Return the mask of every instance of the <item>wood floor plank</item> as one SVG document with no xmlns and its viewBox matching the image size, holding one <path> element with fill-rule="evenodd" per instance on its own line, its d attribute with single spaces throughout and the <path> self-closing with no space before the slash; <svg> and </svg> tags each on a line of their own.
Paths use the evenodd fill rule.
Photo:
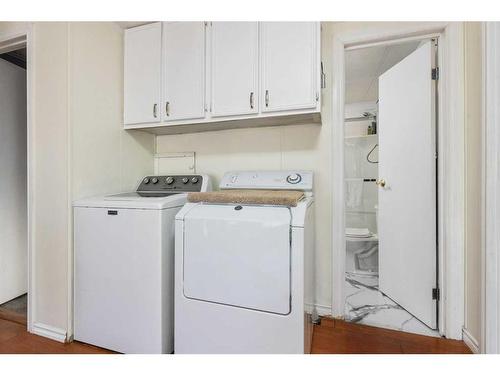
<svg viewBox="0 0 500 375">
<path fill-rule="evenodd" d="M 60 343 L 50 339 L 29 333 L 26 329 L 26 325 L 17 323 L 9 320 L 0 319 L 0 354 L 109 354 L 114 352 L 105 349 L 78 342 L 64 343 Z"/>
<path fill-rule="evenodd" d="M 314 327 L 312 350 L 313 354 L 434 354 L 461 354 L 472 353 L 462 341 L 430 337 L 345 322 L 341 320 L 323 318 L 321 324 Z M 0 353 L 23 354 L 112 354 L 109 350 L 78 342 L 64 344 L 27 332 L 25 325 L 10 321 L 0 319 Z"/>
<path fill-rule="evenodd" d="M 471 354 L 470 350 L 462 341 L 431 337 L 392 330 L 351 323 L 336 319 L 323 318 L 320 325 L 314 327 L 312 350 L 312 354 L 377 354 L 381 353 L 430 354 Z"/>
<path fill-rule="evenodd" d="M 27 323 L 27 319 L 25 315 L 24 314 L 20 314 L 14 311 L 0 307 L 0 319 L 3 320 L 7 320 L 15 322 L 21 324 L 26 325 Z"/>
<path fill-rule="evenodd" d="M 346 354 L 401 354 L 402 352 L 400 341 L 392 337 L 381 335 L 366 335 L 360 332 L 340 330 L 333 327 L 328 327 L 316 326 L 314 330 L 313 343 L 313 353 Z"/>
<path fill-rule="evenodd" d="M 24 331 L 25 331 L 25 326 L 8 320 L 1 320 L 0 318 L 0 344 L 3 342 L 8 340 L 20 334 Z"/>
</svg>

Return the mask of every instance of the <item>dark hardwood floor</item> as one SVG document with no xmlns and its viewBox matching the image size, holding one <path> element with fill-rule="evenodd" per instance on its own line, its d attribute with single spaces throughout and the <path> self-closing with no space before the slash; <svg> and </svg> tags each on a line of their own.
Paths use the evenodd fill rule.
<svg viewBox="0 0 500 375">
<path fill-rule="evenodd" d="M 64 344 L 36 335 L 31 334 L 27 332 L 25 324 L 10 320 L 4 319 L 0 319 L 0 354 L 98 354 L 111 353 L 110 351 L 82 343 L 75 342 Z"/>
<path fill-rule="evenodd" d="M 385 353 L 389 354 L 402 353 L 408 354 L 412 353 L 419 354 L 429 353 L 434 354 L 471 353 L 462 341 L 442 339 L 365 326 L 342 321 L 323 318 L 321 324 L 314 327 L 313 345 L 312 354 L 370 354 Z M 0 353 L 21 354 L 49 353 L 54 354 L 100 354 L 113 353 L 107 350 L 78 342 L 64 344 L 42 337 L 28 333 L 25 324 L 2 317 L 0 321 Z"/>
<path fill-rule="evenodd" d="M 27 325 L 27 294 L 18 297 L 12 300 L 7 302 L 0 305 L 0 319 L 4 319 L 16 322 L 22 324 Z"/>
<path fill-rule="evenodd" d="M 407 333 L 393 330 L 377 328 L 359 324 L 349 323 L 342 320 L 322 318 L 320 325 L 315 326 L 313 337 L 312 353 L 315 354 L 471 354 L 470 350 L 462 341 L 431 337 Z"/>
</svg>

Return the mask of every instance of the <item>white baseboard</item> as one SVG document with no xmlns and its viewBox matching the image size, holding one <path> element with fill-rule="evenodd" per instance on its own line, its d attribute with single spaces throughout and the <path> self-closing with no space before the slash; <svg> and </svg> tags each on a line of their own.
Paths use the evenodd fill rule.
<svg viewBox="0 0 500 375">
<path fill-rule="evenodd" d="M 464 328 L 462 330 L 463 335 L 462 335 L 464 343 L 469 347 L 474 354 L 479 354 L 480 350 L 478 342 L 471 334 L 469 331 Z"/>
<path fill-rule="evenodd" d="M 66 331 L 58 328 L 54 327 L 41 323 L 34 323 L 32 327 L 32 333 L 41 336 L 63 343 L 66 342 Z"/>
<path fill-rule="evenodd" d="M 317 312 L 319 316 L 326 316 L 331 317 L 332 313 L 332 309 L 331 306 L 322 305 L 316 304 L 315 307 Z"/>
</svg>

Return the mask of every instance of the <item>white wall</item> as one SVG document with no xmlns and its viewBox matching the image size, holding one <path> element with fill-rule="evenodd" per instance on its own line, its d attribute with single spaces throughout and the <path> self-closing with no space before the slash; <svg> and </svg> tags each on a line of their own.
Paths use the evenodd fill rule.
<svg viewBox="0 0 500 375">
<path fill-rule="evenodd" d="M 196 172 L 209 174 L 213 179 L 214 186 L 217 187 L 221 177 L 227 170 L 238 170 L 259 169 L 263 170 L 284 169 L 305 169 L 314 171 L 316 207 L 317 285 L 317 303 L 326 309 L 321 312 L 329 313 L 331 302 L 331 159 L 331 61 L 330 57 L 332 53 L 331 24 L 323 24 L 322 37 L 322 55 L 323 65 L 327 75 L 327 89 L 322 89 L 322 125 L 314 124 L 230 130 L 178 135 L 157 136 L 157 152 L 175 152 L 192 151 L 196 152 Z"/>
<path fill-rule="evenodd" d="M 121 31 L 110 23 L 33 23 L 33 30 L 33 136 L 33 246 L 35 251 L 34 272 L 36 283 L 34 314 L 36 321 L 70 331 L 71 304 L 69 271 L 71 267 L 71 201 L 75 198 L 96 193 L 133 188 L 137 177 L 152 171 L 152 135 L 119 131 L 122 125 L 122 80 Z M 325 22 L 322 33 L 322 58 L 327 76 L 327 89 L 323 90 L 322 126 L 313 124 L 278 127 L 233 130 L 157 137 L 156 147 L 158 152 L 193 151 L 197 153 L 196 167 L 198 172 L 208 172 L 215 180 L 215 187 L 224 172 L 230 169 L 270 169 L 293 168 L 312 169 L 315 173 L 316 195 L 318 304 L 329 308 L 331 304 L 331 230 L 332 220 L 331 181 L 332 91 L 331 50 L 334 25 Z M 467 261 L 468 273 L 468 327 L 475 332 L 478 326 L 477 306 L 472 297 L 477 291 L 476 266 L 471 265 L 479 259 L 477 254 L 469 252 Z M 385 31 L 396 28 L 413 32 L 416 23 L 376 23 L 336 23 L 335 30 L 339 32 L 346 29 L 355 30 L 362 36 L 369 29 L 378 29 L 383 40 Z M 0 23 L 0 36 L 25 30 L 27 23 Z M 435 23 L 436 29 L 442 28 L 443 23 Z"/>
<path fill-rule="evenodd" d="M 71 153 L 72 163 L 72 199 L 135 189 L 143 176 L 153 172 L 152 156 L 154 149 L 154 136 L 148 133 L 137 131 L 123 131 L 122 113 L 123 112 L 123 30 L 115 23 L 70 23 L 71 42 L 70 47 L 70 112 L 72 147 Z"/>
<path fill-rule="evenodd" d="M 465 190 L 466 199 L 465 218 L 466 222 L 465 243 L 465 328 L 479 344 L 481 340 L 481 323 L 482 319 L 481 306 L 481 281 L 483 277 L 481 267 L 482 230 L 483 222 L 483 217 L 481 201 L 483 190 L 481 174 L 481 164 L 483 147 L 482 142 L 482 27 L 480 22 L 470 22 L 465 25 L 465 138 L 466 185 Z"/>
<path fill-rule="evenodd" d="M 29 23 L 27 22 L 0 22 L 0 45 L 3 44 L 2 39 L 3 41 L 3 37 L 7 37 L 18 36 L 18 35 L 26 33 L 29 27 Z"/>
<path fill-rule="evenodd" d="M 123 30 L 114 22 L 95 22 L 93 23 L 69 23 L 69 117 L 71 146 L 70 155 L 70 193 L 71 201 L 88 196 L 134 190 L 144 175 L 153 174 L 154 135 L 138 131 L 123 131 Z M 68 246 L 68 267 L 72 267 L 72 211 L 70 206 L 70 242 Z M 71 292 L 67 303 L 68 315 L 68 330 L 72 332 L 72 297 Z M 72 277 L 67 284 L 72 288 Z"/>
<path fill-rule="evenodd" d="M 32 219 L 33 285 L 31 310 L 36 333 L 42 333 L 35 328 L 41 324 L 57 332 L 72 334 L 72 215 L 71 202 L 75 199 L 85 196 L 134 188 L 140 176 L 151 173 L 153 168 L 154 135 L 138 132 L 126 132 L 122 131 L 123 61 L 122 29 L 114 23 L 68 23 L 36 22 L 32 24 L 31 52 L 28 46 L 32 78 L 31 107 L 32 114 L 31 155 Z M 0 38 L 28 30 L 30 25 L 26 23 L 0 23 Z"/>
<path fill-rule="evenodd" d="M 32 107 L 33 123 L 32 143 L 33 147 L 32 154 L 33 170 L 31 178 L 32 192 L 32 244 L 34 253 L 33 266 L 33 281 L 36 286 L 32 296 L 32 314 L 35 324 L 40 323 L 66 330 L 67 326 L 68 271 L 68 253 L 70 213 L 68 209 L 70 198 L 68 189 L 69 179 L 69 133 L 68 116 L 69 112 L 68 83 L 68 25 L 64 23 L 36 23 L 33 27 L 32 61 L 33 75 Z"/>
<path fill-rule="evenodd" d="M 25 293 L 27 288 L 27 157 L 27 136 L 26 71 L 19 67 L 0 58 L 0 211 L 0 304 L 19 296 Z"/>
</svg>

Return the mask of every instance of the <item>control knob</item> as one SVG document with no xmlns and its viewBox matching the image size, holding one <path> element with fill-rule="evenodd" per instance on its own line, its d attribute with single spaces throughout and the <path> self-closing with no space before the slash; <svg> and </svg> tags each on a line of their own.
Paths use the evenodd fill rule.
<svg viewBox="0 0 500 375">
<path fill-rule="evenodd" d="M 189 179 L 186 177 L 182 178 L 183 185 L 184 184 L 185 184 L 189 182 Z"/>
<path fill-rule="evenodd" d="M 154 177 L 155 178 L 151 178 L 153 179 L 151 180 L 153 184 L 159 183 L 158 182 L 158 178 Z"/>
<path fill-rule="evenodd" d="M 191 180 L 192 183 L 195 184 L 199 181 L 198 178 L 199 177 L 192 177 Z"/>
<path fill-rule="evenodd" d="M 150 182 L 149 178 L 145 177 L 147 178 L 144 178 L 143 182 L 144 184 L 148 184 Z"/>
<path fill-rule="evenodd" d="M 295 184 L 299 183 L 302 179 L 301 175 L 299 174 L 291 174 L 287 176 L 286 181 L 291 184 Z"/>
<path fill-rule="evenodd" d="M 174 178 L 169 176 L 169 177 L 166 178 L 165 182 L 169 185 L 170 185 L 175 182 Z"/>
</svg>

